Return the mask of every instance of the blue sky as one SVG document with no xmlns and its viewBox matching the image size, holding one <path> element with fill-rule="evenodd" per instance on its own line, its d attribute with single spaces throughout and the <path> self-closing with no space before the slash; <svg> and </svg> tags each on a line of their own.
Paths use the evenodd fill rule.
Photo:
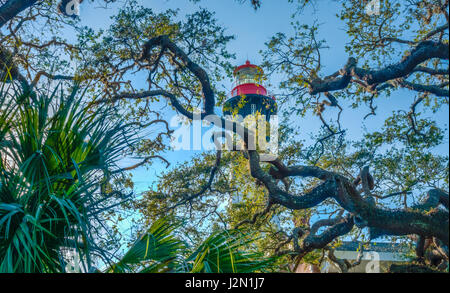
<svg viewBox="0 0 450 293">
<path fill-rule="evenodd" d="M 276 32 L 283 32 L 289 35 L 293 32 L 291 25 L 292 20 L 290 17 L 295 9 L 294 5 L 285 0 L 264 0 L 260 9 L 256 11 L 247 3 L 241 4 L 237 1 L 229 0 L 203 0 L 198 3 L 193 3 L 187 0 L 146 0 L 139 2 L 144 6 L 152 8 L 156 13 L 169 9 L 180 9 L 180 17 L 193 12 L 201 7 L 214 11 L 219 22 L 225 28 L 227 33 L 235 36 L 235 40 L 231 41 L 228 47 L 229 51 L 236 54 L 236 65 L 242 64 L 248 59 L 253 63 L 257 64 L 262 61 L 259 51 L 265 48 L 265 44 Z M 322 60 L 325 65 L 323 74 L 331 74 L 344 65 L 348 57 L 344 50 L 345 44 L 349 39 L 345 32 L 345 26 L 336 16 L 339 7 L 337 1 L 321 0 L 315 6 L 308 9 L 294 19 L 306 24 L 312 24 L 316 21 L 321 24 L 319 35 L 319 39 L 326 39 L 329 49 L 322 51 Z M 357 110 L 344 109 L 342 120 L 343 127 L 348 129 L 349 137 L 360 137 L 363 129 L 373 130 L 381 126 L 387 116 L 394 110 L 400 108 L 407 110 L 413 101 L 413 94 L 406 90 L 396 91 L 390 98 L 377 99 L 378 114 L 362 122 L 369 109 Z M 89 5 L 82 5 L 80 11 L 81 20 L 83 24 L 98 28 L 105 27 L 110 23 L 109 16 L 114 14 L 117 10 L 117 5 L 113 5 L 109 10 L 98 9 Z M 151 169 L 141 168 L 133 172 L 137 193 L 147 189 L 153 184 L 157 174 L 167 169 L 163 163 L 155 162 Z M 296 119 L 299 123 L 301 132 L 307 137 L 318 129 L 320 124 L 319 117 L 309 116 L 304 119 Z M 177 162 L 185 161 L 198 152 L 192 151 L 175 151 L 164 156 L 172 163 L 170 168 L 175 167 Z M 448 107 L 437 116 L 440 125 L 448 125 Z M 446 143 L 435 150 L 440 153 L 448 154 L 448 129 L 446 135 Z M 225 82 L 222 86 L 231 91 L 231 83 Z M 271 83 L 275 86 L 279 80 L 274 76 Z M 334 118 L 332 110 L 325 115 Z M 277 88 L 269 88 L 273 92 L 278 93 Z M 217 113 L 222 112 L 218 108 Z M 126 159 L 123 163 L 127 165 Z"/>
</svg>

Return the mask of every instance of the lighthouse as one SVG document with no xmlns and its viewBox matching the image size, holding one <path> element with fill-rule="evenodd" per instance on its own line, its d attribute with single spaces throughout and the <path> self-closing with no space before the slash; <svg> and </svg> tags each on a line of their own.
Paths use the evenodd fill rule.
<svg viewBox="0 0 450 293">
<path fill-rule="evenodd" d="M 267 89 L 262 85 L 265 78 L 264 73 L 261 67 L 250 63 L 250 61 L 246 61 L 243 65 L 236 67 L 233 73 L 234 79 L 234 86 L 231 92 L 231 97 L 223 104 L 223 116 L 231 116 L 235 121 L 237 116 L 242 123 L 248 118 L 250 119 L 260 115 L 265 117 L 264 125 L 265 123 L 270 131 L 274 129 L 270 126 L 271 117 L 277 114 L 277 105 L 274 97 L 269 96 Z M 260 152 L 260 161 L 273 161 L 277 157 L 271 149 L 266 146 L 264 152 Z M 230 206 L 235 207 L 243 202 L 243 196 L 237 193 L 230 198 Z M 278 138 L 273 139 L 268 135 L 264 135 L 265 141 L 271 141 L 277 147 Z M 232 168 L 230 170 L 230 181 L 234 181 L 234 172 Z M 241 149 L 233 144 L 232 151 Z M 258 141 L 259 148 L 261 146 Z"/>
<path fill-rule="evenodd" d="M 260 161 L 272 161 L 277 158 L 278 150 L 278 129 L 277 106 L 275 98 L 270 96 L 266 88 L 262 85 L 265 77 L 262 68 L 247 61 L 244 65 L 236 67 L 233 73 L 234 77 L 234 86 L 231 92 L 231 98 L 226 101 L 223 106 L 223 115 L 230 117 L 234 121 L 248 128 L 251 132 L 241 135 L 242 140 L 237 139 L 239 143 L 235 144 L 236 140 L 232 139 L 231 143 L 227 143 L 228 149 L 234 151 L 243 149 L 243 141 L 247 142 L 245 147 L 249 150 L 259 150 Z M 236 131 L 235 125 L 232 131 Z M 250 133 L 257 134 L 251 136 Z"/>
<path fill-rule="evenodd" d="M 243 65 L 236 67 L 233 73 L 235 85 L 231 92 L 231 98 L 226 101 L 223 106 L 223 114 L 234 116 L 238 114 L 244 119 L 248 116 L 258 113 L 265 116 L 267 121 L 269 121 L 271 115 L 276 115 L 277 109 L 275 98 L 268 95 L 266 88 L 262 85 L 264 78 L 264 73 L 261 67 L 250 63 L 249 60 Z"/>
</svg>

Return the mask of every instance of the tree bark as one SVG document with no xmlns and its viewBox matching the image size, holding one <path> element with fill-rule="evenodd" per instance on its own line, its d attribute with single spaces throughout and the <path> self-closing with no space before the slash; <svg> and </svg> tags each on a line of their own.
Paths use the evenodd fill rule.
<svg viewBox="0 0 450 293">
<path fill-rule="evenodd" d="M 30 7 L 35 4 L 38 0 L 10 0 L 0 7 L 0 28 L 17 15 L 24 10 Z"/>
</svg>

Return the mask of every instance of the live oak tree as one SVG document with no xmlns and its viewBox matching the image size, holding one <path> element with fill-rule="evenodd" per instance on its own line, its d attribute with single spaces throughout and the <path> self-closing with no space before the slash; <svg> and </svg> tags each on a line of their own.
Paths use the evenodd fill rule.
<svg viewBox="0 0 450 293">
<path fill-rule="evenodd" d="M 448 111 L 448 1 L 421 1 L 404 3 L 393 1 L 385 1 L 378 15 L 368 15 L 365 10 L 365 2 L 345 1 L 339 17 L 348 24 L 349 43 L 346 49 L 351 56 L 343 68 L 328 76 L 321 77 L 321 54 L 325 48 L 325 42 L 316 38 L 321 27 L 295 24 L 296 36 L 290 37 L 280 33 L 267 43 L 268 47 L 264 54 L 268 71 L 279 71 L 287 78 L 279 86 L 288 93 L 282 102 L 287 105 L 285 124 L 292 126 L 292 117 L 316 114 L 323 124 L 323 133 L 316 135 L 316 141 L 309 147 L 302 147 L 302 143 L 291 140 L 278 159 L 269 170 L 259 164 L 257 153 L 250 151 L 234 161 L 240 170 L 248 170 L 253 180 L 226 179 L 231 175 L 228 160 L 223 165 L 221 174 L 215 169 L 214 157 L 210 154 L 165 175 L 157 191 L 150 191 L 145 202 L 152 202 L 147 211 L 151 215 L 158 211 L 154 204 L 160 203 L 164 210 L 180 206 L 163 200 L 168 197 L 186 204 L 183 214 L 199 212 L 198 219 L 201 224 L 204 216 L 216 214 L 216 224 L 230 225 L 238 219 L 245 221 L 235 225 L 250 224 L 265 235 L 272 235 L 272 243 L 263 247 L 272 248 L 279 254 L 293 254 L 301 258 L 318 248 L 329 251 L 329 256 L 345 271 L 355 264 L 337 260 L 332 253 L 334 239 L 352 233 L 359 236 L 361 229 L 368 228 L 367 240 L 385 236 L 409 236 L 417 242 L 416 250 L 418 261 L 424 261 L 425 249 L 429 257 L 427 261 L 444 270 L 448 263 L 448 156 L 436 155 L 432 149 L 445 141 L 445 131 L 437 120 L 426 117 L 426 113 Z M 364 133 L 363 139 L 355 141 L 345 137 L 345 130 L 339 119 L 345 105 L 361 110 L 365 104 L 368 110 L 365 120 L 377 114 L 376 99 L 385 99 L 401 88 L 410 90 L 411 106 L 408 110 L 398 109 L 376 131 Z M 287 217 L 297 225 L 288 236 L 268 221 L 278 206 L 293 210 L 306 210 L 314 214 L 319 208 L 329 216 L 310 224 L 311 215 L 301 214 L 303 221 L 296 221 L 295 214 Z M 228 213 L 219 214 L 217 208 L 232 195 L 244 195 L 243 208 L 233 205 Z M 338 114 L 335 121 L 326 121 L 325 114 L 329 108 L 338 108 Z M 199 190 L 187 182 L 186 173 L 196 182 L 201 178 Z M 198 231 L 199 224 L 195 221 L 191 231 Z M 219 178 L 211 185 L 210 175 Z M 436 231 L 431 235 L 424 231 L 429 228 Z M 323 233 L 316 233 L 322 227 L 327 227 Z M 293 189 L 303 182 L 306 186 Z M 295 128 L 286 131 L 296 134 Z M 278 209 L 278 215 L 287 215 Z M 224 186 L 229 188 L 227 193 L 223 191 Z M 293 244 L 289 250 L 288 245 L 292 240 Z M 316 180 L 307 181 L 306 176 Z M 294 177 L 306 178 L 301 181 Z"/>
<path fill-rule="evenodd" d="M 283 114 L 281 149 L 279 159 L 268 163 L 260 163 L 258 151 L 246 150 L 240 152 L 207 154 L 164 175 L 157 191 L 149 191 L 138 205 L 150 220 L 159 214 L 171 212 L 175 215 L 192 216 L 197 222 L 232 227 L 244 225 L 270 236 L 260 244 L 261 248 L 278 255 L 293 255 L 298 261 L 321 260 L 320 251 L 346 271 L 355 264 L 336 259 L 333 252 L 337 239 L 350 234 L 359 239 L 361 231 L 368 231 L 367 240 L 384 236 L 413 238 L 416 242 L 417 259 L 443 270 L 448 264 L 448 156 L 436 155 L 432 148 L 443 144 L 447 136 L 440 123 L 426 114 L 448 111 L 448 1 L 381 1 L 379 13 L 367 14 L 365 1 L 343 1 L 339 16 L 346 25 L 348 40 L 346 51 L 350 57 L 332 74 L 324 72 L 321 56 L 326 48 L 326 42 L 318 38 L 320 27 L 303 25 L 300 20 L 294 25 L 295 33 L 292 37 L 279 33 L 269 41 L 263 55 L 267 72 L 281 72 L 285 78 L 279 87 L 287 94 L 279 101 Z M 75 81 L 93 93 L 92 107 L 100 107 L 105 103 L 119 103 L 125 108 L 124 117 L 138 128 L 146 129 L 157 124 L 163 125 L 152 138 L 143 138 L 137 146 L 130 146 L 127 152 L 141 157 L 141 161 L 120 171 L 128 171 L 144 165 L 149 166 L 154 159 L 165 160 L 160 151 L 167 150 L 167 138 L 171 133 L 163 108 L 167 103 L 188 119 L 192 119 L 194 107 L 201 108 L 201 116 L 207 120 L 226 97 L 217 85 L 230 71 L 229 59 L 233 57 L 225 48 L 230 39 L 209 11 L 201 10 L 180 21 L 176 20 L 177 11 L 168 11 L 158 14 L 132 3 L 120 9 L 109 28 L 103 31 L 82 27 L 73 19 L 56 13 L 58 3 L 51 1 L 6 1 L 0 8 L 2 36 L 1 58 L 3 75 L 31 90 L 42 79 Z M 348 137 L 339 117 L 367 108 L 367 120 L 378 114 L 377 101 L 389 98 L 398 90 L 407 90 L 411 100 L 409 109 L 399 109 L 384 121 L 376 131 L 366 131 L 360 139 Z M 74 45 L 57 38 L 43 42 L 23 26 L 28 23 L 50 25 L 54 22 L 75 28 L 78 40 Z M 310 115 L 323 124 L 322 130 L 314 135 L 313 142 L 300 136 L 295 120 Z M 219 208 L 230 196 L 243 195 L 243 205 L 225 213 Z M 314 1 L 290 1 L 299 6 L 296 17 L 300 16 L 304 6 Z M 280 226 L 269 221 L 275 213 L 281 220 Z M 250 1 L 256 9 L 265 1 Z M 187 224 L 186 229 L 193 233 L 197 226 Z M 50 47 L 60 50 L 60 54 L 48 51 Z M 337 113 L 331 121 L 327 113 Z M 77 71 L 67 60 L 77 64 Z"/>
</svg>

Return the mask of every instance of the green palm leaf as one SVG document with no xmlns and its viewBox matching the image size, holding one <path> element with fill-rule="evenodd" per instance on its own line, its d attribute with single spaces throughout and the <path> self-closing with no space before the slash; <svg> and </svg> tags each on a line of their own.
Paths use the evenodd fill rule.
<svg viewBox="0 0 450 293">
<path fill-rule="evenodd" d="M 266 257 L 261 253 L 256 252 L 252 244 L 256 239 L 248 235 L 243 234 L 241 230 L 232 230 L 230 231 L 219 231 L 214 233 L 209 237 L 187 258 L 187 262 L 193 264 L 190 272 L 197 273 L 201 272 L 208 273 L 247 273 L 261 271 L 270 266 L 276 258 Z"/>
<path fill-rule="evenodd" d="M 180 252 L 184 246 L 182 242 L 174 234 L 175 229 L 180 225 L 178 224 L 169 223 L 168 219 L 160 219 L 153 224 L 146 233 L 139 238 L 125 254 L 118 263 L 112 267 L 107 271 L 114 272 L 124 272 L 128 270 L 146 272 L 158 272 L 164 269 L 166 266 L 171 265 L 175 262 Z"/>
<path fill-rule="evenodd" d="M 94 175 L 111 169 L 127 144 L 133 142 L 133 133 L 115 118 L 115 109 L 109 106 L 94 109 L 83 104 L 83 96 L 75 87 L 66 94 L 67 90 L 59 86 L 50 91 L 23 91 L 17 88 L 11 83 L 8 87 L 2 86 L 0 92 L 0 272 L 64 272 L 64 251 L 70 249 L 78 252 L 88 267 L 90 262 L 90 250 L 94 240 L 91 234 L 92 219 L 88 217 L 93 196 L 104 196 L 98 193 L 102 178 Z"/>
<path fill-rule="evenodd" d="M 151 226 L 147 233 L 140 237 L 117 263 L 105 271 L 108 272 L 139 272 L 143 273 L 170 272 L 213 273 L 248 273 L 252 272 L 263 271 L 271 265 L 277 259 L 263 256 L 265 255 L 255 252 L 251 242 L 256 240 L 249 235 L 243 234 L 241 230 L 224 231 L 220 231 L 213 233 L 192 252 L 191 252 L 175 234 L 177 228 L 180 224 L 174 224 L 165 218 L 157 221 Z"/>
</svg>

